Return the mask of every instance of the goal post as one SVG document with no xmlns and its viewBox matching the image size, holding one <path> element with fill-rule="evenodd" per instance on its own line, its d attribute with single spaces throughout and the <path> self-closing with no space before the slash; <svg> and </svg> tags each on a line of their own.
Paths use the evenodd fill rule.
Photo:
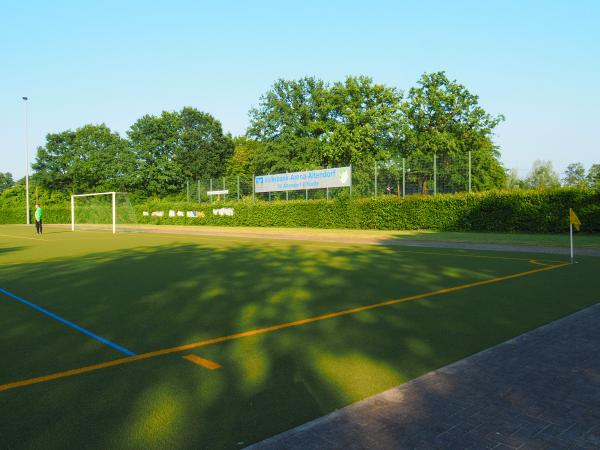
<svg viewBox="0 0 600 450">
<path fill-rule="evenodd" d="M 75 199 L 79 197 L 88 197 L 97 196 L 110 195 L 111 197 L 112 209 L 111 207 L 112 215 L 112 230 L 113 234 L 116 233 L 116 192 L 102 192 L 104 193 L 99 193 L 79 194 L 71 196 L 71 230 L 75 232 Z"/>
</svg>

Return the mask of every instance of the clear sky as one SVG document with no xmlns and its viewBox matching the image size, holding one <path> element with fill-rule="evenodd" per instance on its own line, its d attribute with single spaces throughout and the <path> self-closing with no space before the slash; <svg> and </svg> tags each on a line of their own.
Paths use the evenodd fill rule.
<svg viewBox="0 0 600 450">
<path fill-rule="evenodd" d="M 139 116 L 192 106 L 215 116 L 232 135 L 245 133 L 249 110 L 276 79 L 314 75 L 328 81 L 342 80 L 346 75 L 369 75 L 377 82 L 408 90 L 424 72 L 442 70 L 479 96 L 481 104 L 492 114 L 504 113 L 506 121 L 498 127 L 495 140 L 501 147 L 503 165 L 525 175 L 535 159 L 550 159 L 561 173 L 569 162 L 600 163 L 600 146 L 597 135 L 600 124 L 600 0 L 581 1 L 400 1 L 305 0 L 292 2 L 278 1 L 30 1 L 4 0 L 0 5 L 0 169 L 21 178 L 25 171 L 24 116 L 23 96 L 29 96 L 31 154 L 44 142 L 47 133 L 73 129 L 88 123 L 105 123 L 122 135 Z"/>
</svg>

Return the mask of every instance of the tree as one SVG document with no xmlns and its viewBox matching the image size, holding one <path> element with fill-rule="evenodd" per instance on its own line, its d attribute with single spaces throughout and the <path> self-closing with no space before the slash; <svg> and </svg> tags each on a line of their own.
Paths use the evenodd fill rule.
<svg viewBox="0 0 600 450">
<path fill-rule="evenodd" d="M 593 164 L 588 171 L 587 177 L 587 181 L 590 187 L 597 189 L 600 189 L 600 164 Z"/>
<path fill-rule="evenodd" d="M 536 160 L 533 164 L 528 176 L 525 181 L 527 187 L 531 188 L 542 189 L 559 187 L 560 185 L 559 175 L 554 171 L 553 166 L 551 161 Z"/>
<path fill-rule="evenodd" d="M 493 130 L 505 118 L 501 115 L 492 116 L 479 105 L 477 96 L 471 93 L 462 85 L 448 79 L 444 72 L 424 73 L 415 87 L 411 88 L 402 109 L 408 122 L 409 130 L 401 148 L 402 155 L 428 164 L 433 154 L 443 158 L 459 160 L 465 165 L 467 152 L 472 151 L 472 186 L 477 190 L 503 187 L 505 180 L 505 172 L 499 161 L 499 150 L 492 142 Z M 464 175 L 458 182 L 465 185 Z M 451 165 L 447 170 L 455 170 Z"/>
<path fill-rule="evenodd" d="M 228 176 L 247 176 L 258 173 L 257 167 L 264 165 L 265 153 L 264 144 L 258 141 L 250 139 L 245 136 L 241 136 L 233 139 L 234 150 L 232 155 L 227 162 L 225 173 Z"/>
<path fill-rule="evenodd" d="M 573 163 L 568 165 L 564 173 L 563 182 L 564 186 L 577 187 L 583 187 L 587 186 L 587 182 L 584 165 L 580 163 Z"/>
<path fill-rule="evenodd" d="M 127 171 L 127 164 L 130 159 L 127 150 L 127 144 L 117 133 L 113 132 L 105 125 L 86 125 L 73 131 L 69 130 L 60 133 L 48 134 L 46 138 L 46 144 L 38 148 L 36 160 L 32 166 L 36 172 L 35 177 L 42 187 L 67 192 L 87 192 L 101 189 L 120 190 L 124 189 L 127 183 L 124 175 Z"/>
<path fill-rule="evenodd" d="M 250 123 L 247 133 L 248 137 L 264 144 L 266 151 L 262 156 L 258 169 L 270 172 L 279 172 L 299 170 L 320 166 L 323 142 L 327 137 L 327 122 L 331 108 L 328 104 L 328 86 L 321 80 L 311 77 L 306 77 L 299 80 L 285 80 L 281 79 L 274 83 L 273 87 L 261 97 L 259 106 L 250 110 Z"/>
<path fill-rule="evenodd" d="M 0 192 L 1 192 L 13 186 L 14 186 L 15 182 L 14 182 L 12 174 L 9 172 L 4 173 L 0 172 Z"/>
<path fill-rule="evenodd" d="M 136 163 L 134 185 L 136 190 L 151 195 L 158 195 L 180 191 L 185 181 L 219 176 L 224 173 L 226 162 L 233 152 L 233 146 L 230 136 L 224 134 L 220 123 L 210 115 L 186 106 L 181 112 L 164 112 L 159 116 L 146 115 L 134 123 L 128 132 L 131 147 Z"/>
<path fill-rule="evenodd" d="M 518 170 L 515 168 L 506 171 L 506 185 L 505 185 L 507 189 L 520 189 L 525 187 L 525 183 L 524 180 L 520 179 L 518 175 Z"/>
<path fill-rule="evenodd" d="M 348 77 L 342 82 L 337 82 L 331 85 L 313 77 L 307 77 L 299 80 L 278 80 L 270 90 L 262 96 L 259 107 L 250 110 L 250 125 L 247 133 L 248 137 L 263 144 L 255 159 L 258 172 L 281 172 L 353 164 L 354 192 L 365 191 L 372 183 L 374 161 L 388 162 L 395 152 L 402 134 L 401 94 L 397 89 L 374 83 L 369 77 Z"/>
<path fill-rule="evenodd" d="M 201 112 L 191 107 L 186 107 L 179 112 L 181 144 L 176 153 L 176 158 L 180 164 L 187 179 L 194 179 L 216 177 L 223 175 L 225 171 L 226 161 L 232 156 L 234 147 L 231 136 L 224 134 L 221 123 L 208 113 Z"/>
</svg>

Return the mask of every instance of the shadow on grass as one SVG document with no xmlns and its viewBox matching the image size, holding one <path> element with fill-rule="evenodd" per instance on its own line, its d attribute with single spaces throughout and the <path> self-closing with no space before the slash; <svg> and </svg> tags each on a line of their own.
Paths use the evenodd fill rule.
<svg viewBox="0 0 600 450">
<path fill-rule="evenodd" d="M 0 247 L 0 254 L 8 253 L 17 252 L 23 249 L 25 247 L 19 246 L 16 246 L 12 247 Z"/>
<path fill-rule="evenodd" d="M 12 413 L 0 426 L 0 436 L 8 448 L 63 448 L 67 446 L 91 448 L 238 448 L 267 437 L 398 384 L 512 336 L 558 312 L 551 307 L 536 316 L 541 301 L 524 291 L 518 298 L 512 288 L 501 287 L 498 293 L 481 298 L 482 291 L 469 291 L 449 297 L 402 304 L 197 349 L 0 393 L 3 408 Z M 135 352 L 141 353 L 262 327 L 529 269 L 526 261 L 490 260 L 399 251 L 395 248 L 283 244 L 204 245 L 186 244 L 142 247 L 2 269 L 0 273 L 6 288 Z M 70 354 L 76 354 L 82 365 L 104 361 L 108 357 L 84 336 L 77 336 L 80 347 L 71 340 L 47 349 L 49 344 L 13 328 L 10 340 L 3 339 L 2 358 L 12 364 L 1 367 L 0 382 L 10 382 L 76 366 Z M 191 352 L 220 363 L 224 368 L 212 372 L 180 358 Z M 12 321 L 6 310 L 1 335 L 8 333 Z M 16 355 L 10 342 L 18 340 L 21 351 Z"/>
</svg>

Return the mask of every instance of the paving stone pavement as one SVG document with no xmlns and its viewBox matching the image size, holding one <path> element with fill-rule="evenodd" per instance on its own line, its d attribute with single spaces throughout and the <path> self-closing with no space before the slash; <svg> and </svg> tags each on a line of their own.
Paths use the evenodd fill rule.
<svg viewBox="0 0 600 450">
<path fill-rule="evenodd" d="M 379 394 L 251 446 L 250 450 L 293 449 L 529 449 L 600 449 L 600 303 L 586 309 Z"/>
</svg>

